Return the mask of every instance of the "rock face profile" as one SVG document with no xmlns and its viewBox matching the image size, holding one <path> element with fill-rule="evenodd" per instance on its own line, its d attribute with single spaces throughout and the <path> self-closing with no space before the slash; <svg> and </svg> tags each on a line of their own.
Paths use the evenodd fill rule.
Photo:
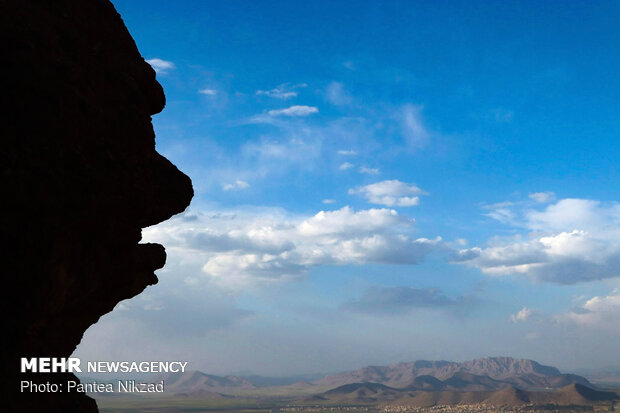
<svg viewBox="0 0 620 413">
<path fill-rule="evenodd" d="M 3 122 L 0 168 L 2 175 L 1 229 L 3 282 L 1 299 L 3 326 L 6 332 L 3 347 L 2 360 L 5 372 L 2 381 L 4 411 L 76 412 L 97 410 L 94 401 L 81 393 L 20 392 L 20 382 L 27 379 L 35 383 L 66 383 L 72 374 L 20 373 L 20 357 L 68 357 L 79 343 L 85 330 L 122 300 L 135 296 L 157 281 L 154 270 L 163 267 L 166 258 L 164 248 L 156 244 L 139 244 L 142 228 L 158 223 L 185 210 L 193 195 L 190 179 L 156 151 L 151 116 L 161 111 L 165 104 L 164 94 L 151 67 L 144 61 L 118 13 L 108 0 L 0 0 L 3 72 L 1 79 Z"/>
</svg>

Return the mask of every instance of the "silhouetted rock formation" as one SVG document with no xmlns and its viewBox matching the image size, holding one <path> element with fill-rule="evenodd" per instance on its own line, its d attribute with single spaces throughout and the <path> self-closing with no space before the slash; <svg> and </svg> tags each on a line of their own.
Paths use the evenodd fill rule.
<svg viewBox="0 0 620 413">
<path fill-rule="evenodd" d="M 122 300 L 136 295 L 158 281 L 153 271 L 164 266 L 165 254 L 162 245 L 140 244 L 141 228 L 158 223 L 185 209 L 193 195 L 190 179 L 156 151 L 150 116 L 164 109 L 165 97 L 152 69 L 141 57 L 134 42 L 111 3 L 106 0 L 0 0 L 2 64 L 1 89 L 3 113 L 0 165 L 3 189 L 0 206 L 3 266 L 2 307 L 3 326 L 10 333 L 4 341 L 2 361 L 6 372 L 1 387 L 9 396 L 3 399 L 3 407 L 15 411 L 96 411 L 95 402 L 81 394 L 19 394 L 19 383 L 27 377 L 19 372 L 19 357 L 68 357 L 79 343 L 85 330 Z M 32 374 L 34 382 L 64 382 L 71 376 Z"/>
</svg>

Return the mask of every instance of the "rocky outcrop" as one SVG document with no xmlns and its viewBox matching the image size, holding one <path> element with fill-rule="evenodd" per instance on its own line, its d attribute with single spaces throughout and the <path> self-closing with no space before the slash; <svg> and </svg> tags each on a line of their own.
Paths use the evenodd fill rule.
<svg viewBox="0 0 620 413">
<path fill-rule="evenodd" d="M 2 406 L 12 411 L 97 411 L 94 402 L 83 394 L 20 393 L 20 380 L 63 382 L 68 378 L 57 374 L 48 376 L 19 374 L 19 357 L 68 357 L 79 343 L 85 330 L 122 300 L 136 295 L 157 281 L 154 270 L 163 267 L 165 260 L 164 247 L 154 244 L 139 244 L 142 228 L 158 223 L 185 209 L 193 196 L 190 179 L 155 151 L 155 139 L 150 116 L 162 110 L 165 104 L 164 95 L 152 69 L 144 60 L 114 7 L 106 0 L 0 0 L 2 64 L 1 89 L 3 115 L 0 160 L 3 199 L 0 203 L 0 220 L 3 283 L 1 300 L 3 328 L 10 333 L 4 339 L 2 360 L 5 367 L 2 390 L 9 393 Z"/>
</svg>

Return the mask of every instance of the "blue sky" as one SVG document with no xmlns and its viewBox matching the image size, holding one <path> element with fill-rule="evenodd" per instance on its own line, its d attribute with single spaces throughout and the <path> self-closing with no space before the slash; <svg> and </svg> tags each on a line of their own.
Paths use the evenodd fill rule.
<svg viewBox="0 0 620 413">
<path fill-rule="evenodd" d="M 459 360 L 497 355 L 531 358 L 566 369 L 617 366 L 620 341 L 620 214 L 618 172 L 620 121 L 618 115 L 620 34 L 618 2 L 300 2 L 115 1 L 117 7 L 144 58 L 154 67 L 168 97 L 165 110 L 153 118 L 158 150 L 191 176 L 197 193 L 187 213 L 143 232 L 144 240 L 164 243 L 170 256 L 157 285 L 121 305 L 88 331 L 76 354 L 91 359 L 127 358 L 187 359 L 195 369 L 221 374 L 242 370 L 268 375 L 335 371 L 423 358 Z"/>
</svg>

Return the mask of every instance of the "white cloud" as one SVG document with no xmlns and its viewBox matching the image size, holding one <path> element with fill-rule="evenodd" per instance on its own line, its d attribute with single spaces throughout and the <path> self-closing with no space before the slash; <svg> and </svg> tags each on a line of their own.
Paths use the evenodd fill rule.
<svg viewBox="0 0 620 413">
<path fill-rule="evenodd" d="M 157 74 L 162 74 L 162 75 L 167 73 L 171 70 L 175 69 L 175 66 L 173 62 L 164 60 L 159 58 L 152 58 L 154 59 L 149 59 L 145 61 L 154 69 Z"/>
<path fill-rule="evenodd" d="M 529 198 L 539 203 L 547 203 L 553 201 L 555 198 L 555 193 L 550 191 L 545 191 L 547 192 L 543 192 L 531 193 L 529 194 Z"/>
<path fill-rule="evenodd" d="M 491 211 L 490 212 L 483 214 L 504 224 L 514 224 L 516 220 L 516 216 L 511 208 L 515 206 L 515 203 L 509 201 L 501 202 L 483 206 L 483 209 Z"/>
<path fill-rule="evenodd" d="M 327 87 L 325 96 L 330 103 L 334 105 L 340 106 L 349 105 L 353 101 L 352 97 L 345 89 L 341 82 L 331 82 Z"/>
<path fill-rule="evenodd" d="M 485 214 L 484 215 L 494 219 L 502 223 L 507 224 L 515 222 L 515 214 L 510 209 L 506 208 L 496 208 Z"/>
<path fill-rule="evenodd" d="M 250 185 L 246 182 L 242 180 L 237 180 L 233 183 L 231 183 L 223 185 L 222 188 L 225 192 L 226 191 L 240 190 L 248 188 Z"/>
<path fill-rule="evenodd" d="M 443 247 L 441 239 L 414 238 L 408 235 L 414 222 L 391 209 L 372 209 L 355 211 L 348 207 L 330 211 L 321 211 L 312 216 L 292 216 L 279 210 L 266 210 L 255 212 L 209 213 L 186 213 L 156 226 L 144 230 L 144 241 L 160 242 L 186 260 L 203 269 L 199 277 L 190 277 L 188 283 L 211 282 L 227 288 L 235 289 L 296 279 L 306 274 L 308 270 L 316 266 L 375 263 L 402 264 L 414 264 L 420 261 L 430 252 Z"/>
<path fill-rule="evenodd" d="M 336 200 L 332 199 L 323 199 L 322 202 L 324 204 L 332 204 L 336 203 Z"/>
<path fill-rule="evenodd" d="M 298 93 L 294 91 L 286 91 L 280 90 L 276 88 L 268 91 L 259 90 L 255 93 L 258 95 L 265 95 L 276 98 L 285 100 L 294 97 L 298 95 Z"/>
<path fill-rule="evenodd" d="M 359 168 L 359 172 L 365 174 L 374 175 L 378 175 L 379 173 L 379 169 L 377 168 L 369 168 L 364 166 Z"/>
<path fill-rule="evenodd" d="M 348 190 L 349 194 L 362 194 L 370 203 L 388 206 L 398 206 L 405 207 L 417 205 L 419 202 L 419 196 L 426 193 L 415 185 L 402 182 L 398 180 L 387 180 Z"/>
<path fill-rule="evenodd" d="M 418 149 L 424 146 L 428 143 L 430 136 L 422 121 L 421 112 L 423 107 L 410 104 L 407 104 L 402 107 L 400 115 L 400 119 L 403 137 L 408 146 L 413 149 Z"/>
<path fill-rule="evenodd" d="M 290 85 L 286 83 L 278 86 L 272 89 L 268 90 L 258 90 L 255 95 L 263 95 L 278 99 L 285 100 L 295 97 L 299 94 L 296 89 L 307 87 L 307 84 L 304 83 L 295 85 Z"/>
<path fill-rule="evenodd" d="M 209 89 L 207 88 L 205 89 L 200 89 L 198 93 L 210 96 L 215 96 L 217 93 L 217 91 L 213 89 Z"/>
<path fill-rule="evenodd" d="M 560 321 L 566 321 L 573 322 L 584 327 L 594 329 L 605 330 L 616 333 L 620 330 L 620 289 L 614 289 L 608 296 L 595 296 L 586 301 L 579 307 L 556 317 Z"/>
<path fill-rule="evenodd" d="M 318 108 L 310 106 L 302 105 L 294 105 L 284 109 L 271 110 L 267 113 L 272 116 L 279 116 L 300 117 L 307 116 L 319 112 Z"/>
<path fill-rule="evenodd" d="M 526 307 L 523 307 L 519 312 L 510 316 L 511 321 L 514 323 L 525 321 L 526 321 L 532 316 L 534 312 L 530 309 Z"/>
<path fill-rule="evenodd" d="M 348 156 L 352 156 L 357 155 L 357 152 L 353 150 L 339 150 L 338 153 L 339 155 Z"/>
<path fill-rule="evenodd" d="M 597 200 L 579 199 L 563 199 L 554 204 L 547 206 L 545 210 L 540 211 L 536 210 L 526 210 L 525 217 L 527 221 L 528 228 L 539 231 L 570 231 L 574 229 L 580 229 L 599 232 L 614 229 L 614 232 L 619 230 L 620 218 L 620 204 L 616 203 L 604 204 Z"/>
<path fill-rule="evenodd" d="M 214 283 L 235 289 L 240 288 L 257 283 L 261 283 L 265 284 L 285 281 L 297 278 L 305 273 L 306 267 L 295 263 L 289 259 L 288 254 L 286 252 L 277 255 L 267 254 L 253 254 L 225 253 L 214 256 L 207 261 L 202 268 L 203 272 L 210 277 Z"/>
<path fill-rule="evenodd" d="M 353 164 L 348 162 L 343 162 L 339 167 L 340 170 L 347 170 L 355 166 Z"/>
<path fill-rule="evenodd" d="M 301 222 L 298 226 L 299 233 L 305 236 L 321 236 L 337 234 L 347 236 L 368 234 L 398 225 L 409 225 L 410 221 L 400 215 L 394 210 L 382 208 L 383 209 L 372 209 L 355 212 L 347 206 L 338 210 L 332 211 L 321 211 L 312 217 Z"/>
<path fill-rule="evenodd" d="M 523 274 L 535 279 L 565 284 L 616 277 L 620 276 L 620 205 L 616 203 L 604 204 L 598 201 L 581 199 L 563 199 L 540 210 L 527 209 L 521 212 L 518 220 L 512 216 L 504 221 L 515 227 L 527 231 L 524 235 L 519 234 L 513 238 L 496 242 L 484 248 L 477 247 L 459 250 L 454 260 L 480 269 L 485 273 L 493 275 Z M 510 211 L 514 215 L 520 211 Z"/>
</svg>

